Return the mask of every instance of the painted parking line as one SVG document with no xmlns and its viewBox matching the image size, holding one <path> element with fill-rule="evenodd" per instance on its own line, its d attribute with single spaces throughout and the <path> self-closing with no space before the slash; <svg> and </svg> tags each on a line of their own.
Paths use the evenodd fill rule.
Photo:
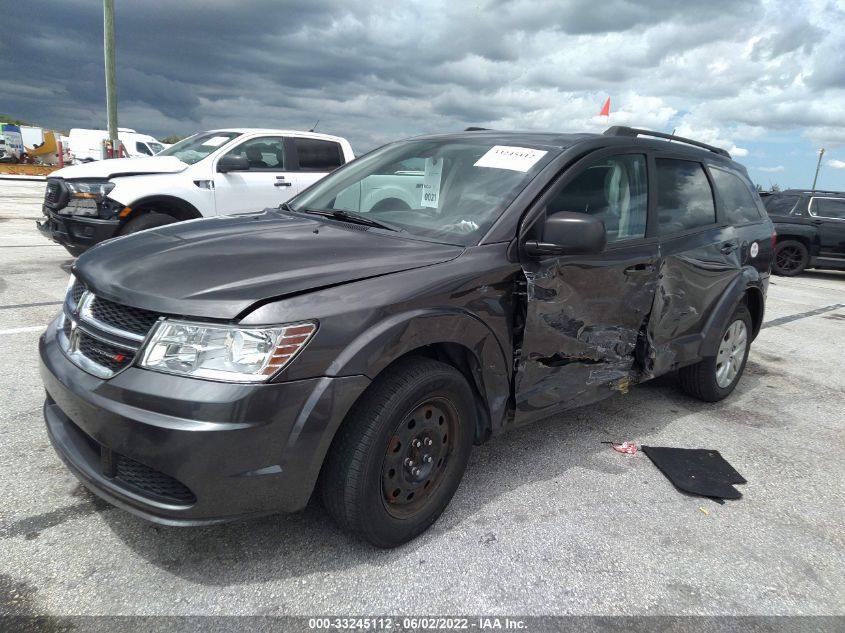
<svg viewBox="0 0 845 633">
<path fill-rule="evenodd" d="M 31 326 L 25 327 L 8 329 L 0 330 L 0 336 L 5 335 L 9 335 L 26 333 L 35 332 L 41 332 L 46 329 L 46 324 L 44 325 Z"/>
<path fill-rule="evenodd" d="M 33 307 L 50 306 L 55 306 L 62 305 L 63 301 L 50 301 L 48 302 L 42 302 L 28 303 L 5 305 L 0 306 L 0 310 L 13 309 L 29 308 Z"/>
<path fill-rule="evenodd" d="M 833 304 L 813 310 L 777 318 L 764 323 L 761 329 L 764 329 L 770 327 L 776 327 L 802 319 L 822 314 L 843 308 L 845 308 L 845 304 Z"/>
</svg>

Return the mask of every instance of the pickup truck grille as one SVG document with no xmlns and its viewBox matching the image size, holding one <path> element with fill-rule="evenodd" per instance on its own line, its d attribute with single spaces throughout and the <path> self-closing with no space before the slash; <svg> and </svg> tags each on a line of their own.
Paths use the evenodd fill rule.
<svg viewBox="0 0 845 633">
<path fill-rule="evenodd" d="M 58 334 L 60 345 L 72 362 L 89 373 L 105 379 L 109 378 L 132 364 L 147 335 L 160 316 L 149 311 L 116 303 L 95 295 L 77 280 L 68 293 L 63 312 Z"/>
<path fill-rule="evenodd" d="M 47 180 L 47 186 L 45 191 L 44 206 L 56 210 L 66 206 L 69 199 L 69 195 L 61 180 L 53 178 Z"/>
</svg>

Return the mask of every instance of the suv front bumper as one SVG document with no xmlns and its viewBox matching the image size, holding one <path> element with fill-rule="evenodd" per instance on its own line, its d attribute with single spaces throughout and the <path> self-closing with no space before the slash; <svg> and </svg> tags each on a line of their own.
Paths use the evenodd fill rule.
<svg viewBox="0 0 845 633">
<path fill-rule="evenodd" d="M 256 384 L 222 383 L 168 375 L 132 367 L 107 380 L 96 378 L 72 364 L 57 345 L 54 321 L 40 339 L 41 375 L 48 395 L 43 410 L 49 436 L 59 456 L 86 487 L 113 504 L 151 521 L 174 525 L 202 525 L 248 516 L 303 509 L 308 502 L 333 435 L 352 404 L 371 381 L 363 376 L 311 379 L 284 383 Z"/>
</svg>

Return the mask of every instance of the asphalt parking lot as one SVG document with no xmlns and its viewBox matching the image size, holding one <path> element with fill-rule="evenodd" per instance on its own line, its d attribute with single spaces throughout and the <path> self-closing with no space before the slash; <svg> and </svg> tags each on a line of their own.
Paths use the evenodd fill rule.
<svg viewBox="0 0 845 633">
<path fill-rule="evenodd" d="M 303 513 L 206 528 L 183 529 L 154 526 L 107 505 L 85 491 L 55 456 L 43 428 L 37 354 L 37 336 L 59 309 L 72 259 L 34 230 L 44 184 L 0 181 L 0 479 L 0 613 L 69 615 L 248 614 L 514 614 L 663 614 L 808 615 L 845 613 L 845 508 L 845 273 L 810 272 L 796 279 L 775 278 L 770 287 L 765 328 L 752 348 L 746 373 L 733 397 L 713 406 L 683 396 L 667 376 L 590 407 L 520 429 L 474 450 L 467 474 L 450 507 L 430 532 L 396 551 L 378 551 L 339 532 L 316 502 Z M 600 442 L 609 440 L 661 446 L 717 449 L 748 480 L 741 499 L 723 504 L 679 493 L 643 454 L 621 455 Z"/>
</svg>

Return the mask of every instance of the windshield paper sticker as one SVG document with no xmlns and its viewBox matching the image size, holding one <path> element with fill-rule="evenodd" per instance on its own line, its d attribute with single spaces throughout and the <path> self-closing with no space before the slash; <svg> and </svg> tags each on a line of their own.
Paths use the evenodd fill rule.
<svg viewBox="0 0 845 633">
<path fill-rule="evenodd" d="M 513 171 L 526 172 L 544 156 L 548 153 L 547 152 L 528 148 L 508 146 L 497 146 L 493 147 L 476 162 L 473 166 L 513 170 Z"/>
<path fill-rule="evenodd" d="M 425 159 L 425 168 L 423 180 L 421 208 L 438 208 L 442 169 L 443 167 L 443 158 L 430 157 Z"/>
<path fill-rule="evenodd" d="M 203 142 L 201 146 L 218 147 L 230 139 L 224 136 L 215 136 Z"/>
</svg>

